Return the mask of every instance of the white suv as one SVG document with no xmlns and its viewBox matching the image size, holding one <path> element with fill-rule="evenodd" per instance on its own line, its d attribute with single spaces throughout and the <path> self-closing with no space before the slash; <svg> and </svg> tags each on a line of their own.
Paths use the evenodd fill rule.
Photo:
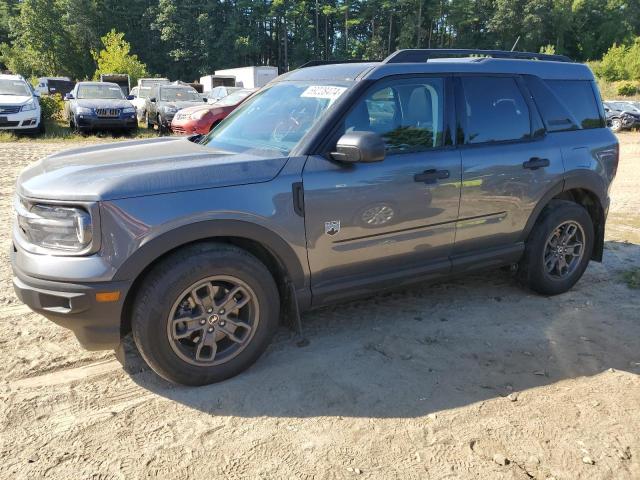
<svg viewBox="0 0 640 480">
<path fill-rule="evenodd" d="M 41 115 L 41 110 L 38 97 L 30 86 L 21 75 L 12 75 L 0 74 L 0 130 L 12 130 L 17 132 L 32 133 L 40 133 L 44 131 L 44 126 Z"/>
</svg>

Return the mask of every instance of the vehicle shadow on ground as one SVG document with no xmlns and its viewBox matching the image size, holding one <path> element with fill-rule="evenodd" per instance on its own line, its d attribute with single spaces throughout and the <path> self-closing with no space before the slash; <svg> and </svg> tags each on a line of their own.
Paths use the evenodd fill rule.
<svg viewBox="0 0 640 480">
<path fill-rule="evenodd" d="M 433 285 L 423 284 L 401 291 L 383 294 L 306 314 L 303 318 L 304 335 L 310 343 L 302 349 L 296 345 L 297 336 L 282 327 L 273 344 L 258 362 L 245 373 L 222 383 L 198 388 L 175 386 L 162 380 L 146 367 L 129 338 L 125 343 L 125 368 L 135 383 L 159 395 L 213 415 L 296 417 L 335 416 L 388 418 L 418 417 L 440 410 L 454 408 L 577 377 L 595 375 L 611 367 L 640 375 L 640 292 L 629 288 L 622 280 L 622 272 L 640 265 L 640 245 L 607 241 L 604 264 L 592 263 L 583 278 L 571 292 L 555 297 L 540 296 L 519 287 L 509 272 L 492 271 Z"/>
</svg>

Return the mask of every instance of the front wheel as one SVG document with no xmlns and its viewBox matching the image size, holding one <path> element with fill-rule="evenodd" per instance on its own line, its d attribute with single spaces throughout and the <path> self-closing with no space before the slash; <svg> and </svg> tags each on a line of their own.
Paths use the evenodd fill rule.
<svg viewBox="0 0 640 480">
<path fill-rule="evenodd" d="M 544 295 L 553 295 L 566 292 L 580 279 L 587 267 L 592 254 L 594 242 L 594 229 L 590 215 L 582 206 L 570 201 L 554 200 L 544 210 L 534 227 L 526 244 L 525 253 L 520 263 L 520 271 L 521 279 L 533 290 Z"/>
<path fill-rule="evenodd" d="M 183 249 L 173 254 L 154 268 L 146 278 L 136 297 L 133 310 L 132 329 L 135 342 L 142 356 L 154 371 L 167 380 L 186 385 L 204 385 L 220 381 L 240 373 L 254 363 L 267 347 L 278 325 L 279 313 L 279 295 L 275 282 L 268 269 L 254 256 L 237 247 L 220 244 L 201 244 Z"/>
</svg>

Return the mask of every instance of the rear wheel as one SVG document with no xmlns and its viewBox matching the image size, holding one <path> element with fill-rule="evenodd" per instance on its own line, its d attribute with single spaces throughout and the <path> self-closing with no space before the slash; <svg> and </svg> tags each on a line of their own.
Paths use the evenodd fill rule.
<svg viewBox="0 0 640 480">
<path fill-rule="evenodd" d="M 527 241 L 525 253 L 520 263 L 520 274 L 523 281 L 533 290 L 541 294 L 552 295 L 566 292 L 580 279 L 586 269 L 592 254 L 594 242 L 594 232 L 592 220 L 588 212 L 581 206 L 570 201 L 554 200 L 546 207 Z"/>
<path fill-rule="evenodd" d="M 275 282 L 266 267 L 252 255 L 236 247 L 218 244 L 203 244 L 186 248 L 172 255 L 155 267 L 145 280 L 136 298 L 133 310 L 132 330 L 135 341 L 143 357 L 155 372 L 169 381 L 189 385 L 203 385 L 223 380 L 239 373 L 252 365 L 267 347 L 278 325 L 279 311 L 279 296 Z"/>
</svg>

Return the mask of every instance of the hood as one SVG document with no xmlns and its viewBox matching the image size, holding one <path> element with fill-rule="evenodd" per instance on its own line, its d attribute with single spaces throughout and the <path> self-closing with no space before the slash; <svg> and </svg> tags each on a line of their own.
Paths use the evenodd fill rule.
<svg viewBox="0 0 640 480">
<path fill-rule="evenodd" d="M 195 101 L 179 101 L 175 102 L 163 101 L 159 102 L 159 107 L 172 107 L 178 110 L 196 106 L 206 106 L 207 104 L 202 101 L 193 100 Z"/>
<path fill-rule="evenodd" d="M 0 105 L 19 105 L 23 104 L 34 98 L 30 95 L 0 95 Z"/>
<path fill-rule="evenodd" d="M 201 105 L 192 106 L 185 108 L 183 108 L 179 111 L 184 114 L 193 114 L 202 111 L 211 111 L 217 108 L 213 105 L 209 104 L 203 104 Z"/>
<path fill-rule="evenodd" d="M 123 108 L 132 106 L 131 102 L 125 99 L 78 99 L 74 101 L 77 106 L 88 108 Z"/>
<path fill-rule="evenodd" d="M 161 138 L 92 146 L 61 152 L 42 159 L 24 170 L 18 178 L 17 190 L 20 195 L 36 199 L 82 201 L 99 201 L 201 189 L 265 182 L 274 178 L 285 164 L 286 158 L 267 159 L 247 154 L 238 154 L 216 150 L 190 141 L 185 137 Z"/>
</svg>

